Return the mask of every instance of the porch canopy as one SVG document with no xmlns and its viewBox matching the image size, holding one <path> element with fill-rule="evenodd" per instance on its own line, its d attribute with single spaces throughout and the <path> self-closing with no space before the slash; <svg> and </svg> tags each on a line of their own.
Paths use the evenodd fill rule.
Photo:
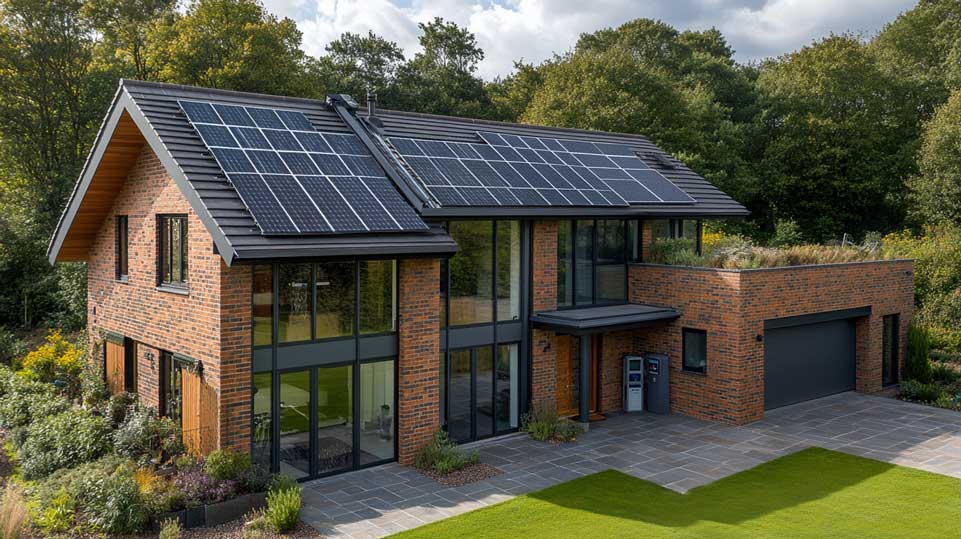
<svg viewBox="0 0 961 539">
<path fill-rule="evenodd" d="M 668 307 L 640 304 L 622 304 L 575 309 L 559 310 L 536 313 L 530 317 L 534 328 L 550 330 L 559 333 L 581 336 L 579 358 L 580 387 L 590 387 L 590 339 L 585 337 L 597 333 L 645 327 L 664 321 L 680 318 L 680 312 Z M 589 391 L 579 391 L 578 418 L 585 428 L 590 420 L 589 403 Z"/>
<path fill-rule="evenodd" d="M 645 304 L 622 304 L 540 312 L 530 316 L 534 328 L 550 330 L 561 333 L 579 336 L 649 326 L 661 321 L 672 320 L 680 317 L 680 312 L 672 308 Z"/>
</svg>

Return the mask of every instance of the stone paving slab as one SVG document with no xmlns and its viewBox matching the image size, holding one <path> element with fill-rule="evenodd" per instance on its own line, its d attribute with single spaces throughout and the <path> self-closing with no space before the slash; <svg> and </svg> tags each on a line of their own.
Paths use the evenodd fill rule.
<svg viewBox="0 0 961 539">
<path fill-rule="evenodd" d="M 505 472 L 490 479 L 459 487 L 444 487 L 419 473 L 394 463 L 305 483 L 303 520 L 327 537 L 358 539 L 378 538 L 511 499 L 520 495 L 611 468 L 683 492 L 807 447 L 817 446 L 961 478 L 961 414 L 882 397 L 847 393 L 769 411 L 763 420 L 741 427 L 724 426 L 677 415 L 621 414 L 596 423 L 574 444 L 552 445 L 533 441 L 521 433 L 467 445 L 468 449 L 477 449 L 482 460 Z"/>
</svg>

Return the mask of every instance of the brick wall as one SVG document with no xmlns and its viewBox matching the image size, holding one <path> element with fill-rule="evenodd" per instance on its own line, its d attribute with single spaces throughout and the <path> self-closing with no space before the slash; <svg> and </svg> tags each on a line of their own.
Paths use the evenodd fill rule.
<svg viewBox="0 0 961 539">
<path fill-rule="evenodd" d="M 398 375 L 397 383 L 399 408 L 398 413 L 399 463 L 406 465 L 412 464 L 418 450 L 429 441 L 439 426 L 440 343 L 439 324 L 440 300 L 440 261 L 432 259 L 408 259 L 399 262 L 399 302 L 398 320 L 399 342 Z"/>
<path fill-rule="evenodd" d="M 156 155 L 146 145 L 119 193 L 91 248 L 88 263 L 88 329 L 92 340 L 103 330 L 114 331 L 137 341 L 138 391 L 147 404 L 158 406 L 160 350 L 184 354 L 203 362 L 205 382 L 219 395 L 221 422 L 218 445 L 249 449 L 249 414 L 250 268 L 245 266 L 228 267 L 214 250 L 212 239 L 175 183 L 170 179 Z M 157 216 L 162 214 L 186 214 L 188 218 L 189 293 L 181 294 L 157 290 Z M 118 282 L 115 277 L 115 219 L 117 215 L 128 215 L 129 251 L 128 283 Z"/>
<path fill-rule="evenodd" d="M 877 262 L 739 271 L 632 264 L 630 271 L 630 297 L 632 302 L 666 305 L 677 308 L 683 315 L 679 320 L 658 327 L 635 330 L 634 347 L 638 352 L 665 352 L 671 356 L 671 405 L 673 411 L 704 419 L 736 424 L 741 424 L 760 419 L 764 412 L 764 343 L 755 337 L 764 334 L 764 320 L 868 306 L 872 306 L 872 314 L 856 322 L 857 356 L 857 387 L 858 391 L 873 392 L 881 388 L 881 320 L 884 315 L 901 313 L 901 362 L 905 356 L 907 322 L 913 314 L 913 263 L 909 261 L 881 261 Z M 708 331 L 708 374 L 681 371 L 681 330 L 684 326 Z"/>
<path fill-rule="evenodd" d="M 557 308 L 557 241 L 558 223 L 554 221 L 536 221 L 532 225 L 533 241 L 531 258 L 533 311 L 549 311 Z M 531 337 L 532 348 L 531 359 L 531 398 L 532 404 L 556 405 L 557 352 L 555 335 L 553 331 L 533 330 Z"/>
</svg>

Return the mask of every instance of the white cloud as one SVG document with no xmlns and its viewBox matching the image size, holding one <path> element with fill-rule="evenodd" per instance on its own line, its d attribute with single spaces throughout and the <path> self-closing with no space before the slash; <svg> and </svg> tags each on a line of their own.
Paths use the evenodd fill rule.
<svg viewBox="0 0 961 539">
<path fill-rule="evenodd" d="M 487 56 L 480 66 L 480 75 L 487 78 L 510 73 L 515 60 L 538 62 L 571 48 L 581 33 L 619 24 L 638 17 L 661 19 L 680 29 L 701 29 L 717 26 L 737 51 L 738 60 L 745 61 L 783 54 L 830 33 L 853 32 L 872 33 L 915 3 L 910 0 L 628 0 L 266 0 L 265 4 L 272 12 L 295 19 L 304 34 L 304 46 L 309 54 L 321 55 L 327 43 L 346 31 L 365 33 L 369 30 L 398 43 L 409 57 L 417 51 L 418 24 L 439 16 L 465 26 L 475 34 Z"/>
</svg>

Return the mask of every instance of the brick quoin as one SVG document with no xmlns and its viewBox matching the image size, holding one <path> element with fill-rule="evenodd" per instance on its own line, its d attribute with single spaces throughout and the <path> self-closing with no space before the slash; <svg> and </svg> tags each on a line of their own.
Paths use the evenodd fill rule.
<svg viewBox="0 0 961 539">
<path fill-rule="evenodd" d="M 183 354 L 203 362 L 204 382 L 213 388 L 219 397 L 220 428 L 217 434 L 218 446 L 249 451 L 250 392 L 251 278 L 249 266 L 227 267 L 213 246 L 212 238 L 155 154 L 145 145 L 141 155 L 131 169 L 91 247 L 88 258 L 88 330 L 91 340 L 97 339 L 101 330 L 116 332 L 136 341 L 138 392 L 145 404 L 159 406 L 160 349 Z M 188 217 L 188 266 L 189 290 L 185 295 L 157 290 L 157 215 L 182 213 Z M 128 215 L 128 283 L 116 281 L 115 216 Z"/>
<path fill-rule="evenodd" d="M 398 320 L 399 342 L 398 369 L 398 416 L 399 462 L 404 465 L 412 465 L 419 449 L 429 442 L 440 426 L 439 410 L 440 388 L 440 261 L 435 259 L 407 259 L 399 261 L 399 283 Z"/>
</svg>

